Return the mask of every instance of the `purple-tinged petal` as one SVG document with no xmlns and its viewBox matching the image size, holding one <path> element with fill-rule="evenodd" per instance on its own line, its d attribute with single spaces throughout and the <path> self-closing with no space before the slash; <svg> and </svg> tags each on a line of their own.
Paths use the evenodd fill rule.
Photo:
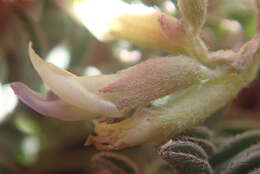
<svg viewBox="0 0 260 174">
<path fill-rule="evenodd" d="M 105 99 L 101 96 L 93 91 L 89 90 L 88 85 L 82 86 L 79 78 L 73 74 L 58 67 L 50 63 L 43 61 L 42 58 L 37 55 L 32 48 L 32 44 L 30 42 L 29 47 L 29 56 L 32 63 L 35 69 L 38 73 L 41 78 L 54 94 L 67 103 L 74 106 L 90 112 L 98 114 L 105 117 L 121 117 L 122 115 L 118 110 L 115 104 L 110 101 Z M 95 78 L 91 82 L 90 86 L 95 86 L 98 90 L 99 86 L 95 82 Z M 110 78 L 106 80 L 111 80 Z"/>
<path fill-rule="evenodd" d="M 20 99 L 23 102 L 31 108 L 36 111 L 43 115 L 64 120 L 68 120 L 72 121 L 83 120 L 94 118 L 97 116 L 97 115 L 81 109 L 74 106 L 66 103 L 63 101 L 51 91 L 46 94 L 41 94 L 36 92 L 31 89 L 26 85 L 20 82 L 16 82 L 11 84 L 11 86 L 15 93 Z"/>
</svg>

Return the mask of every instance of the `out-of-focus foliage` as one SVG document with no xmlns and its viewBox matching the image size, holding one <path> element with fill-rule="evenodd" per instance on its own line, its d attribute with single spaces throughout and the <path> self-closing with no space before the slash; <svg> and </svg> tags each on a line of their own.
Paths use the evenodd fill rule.
<svg viewBox="0 0 260 174">
<path fill-rule="evenodd" d="M 151 147 L 138 147 L 116 152 L 99 152 L 93 148 L 83 146 L 86 137 L 93 128 L 90 122 L 65 122 L 41 117 L 22 103 L 17 103 L 17 99 L 9 88 L 9 82 L 20 81 L 25 82 L 36 90 L 45 92 L 46 88 L 40 80 L 29 62 L 27 51 L 29 41 L 33 41 L 34 47 L 38 54 L 78 75 L 94 75 L 100 73 L 112 73 L 140 62 L 150 57 L 168 54 L 141 47 L 122 41 L 117 41 L 109 43 L 102 43 L 96 40 L 82 24 L 68 14 L 66 8 L 70 8 L 70 3 L 66 6 L 57 0 L 1 0 L 0 5 L 0 111 L 0 173 L 52 174 L 57 173 L 72 174 L 135 174 L 139 173 L 150 174 L 181 174 L 181 166 L 173 168 L 161 159 Z M 228 147 L 222 145 L 229 136 L 258 128 L 260 124 L 259 80 L 255 80 L 248 88 L 244 89 L 235 101 L 226 107 L 221 112 L 205 123 L 215 131 L 214 138 L 209 143 L 193 135 L 186 135 L 192 143 L 191 147 L 199 151 L 195 156 L 209 162 L 206 163 L 205 171 L 209 173 L 213 170 L 225 173 L 231 173 L 241 169 L 239 165 L 235 168 L 231 168 L 232 163 L 228 164 L 225 157 L 221 156 Z M 210 50 L 224 49 L 231 48 L 236 50 L 255 33 L 255 17 L 253 0 L 209 0 L 208 17 L 205 22 L 207 27 L 203 29 L 201 36 L 206 43 L 210 46 Z M 147 5 L 156 6 L 165 12 L 176 16 L 180 15 L 176 7 L 176 1 L 164 0 L 143 0 Z M 232 154 L 228 154 L 231 162 L 236 163 L 248 163 L 259 159 L 259 155 L 247 159 L 239 157 L 245 153 L 253 153 L 257 149 L 249 150 L 253 147 L 239 147 L 237 151 Z M 232 141 L 237 145 L 239 138 Z M 213 169 L 208 169 L 209 165 L 213 165 Z M 201 152 L 201 148 L 206 152 Z M 219 147 L 216 151 L 215 146 Z"/>
<path fill-rule="evenodd" d="M 179 136 L 174 138 L 160 148 L 159 151 L 160 156 L 176 169 L 180 174 L 197 173 L 199 174 L 204 173 L 211 174 L 215 173 L 228 174 L 239 173 L 237 174 L 247 173 L 247 174 L 256 172 L 260 166 L 259 159 L 259 152 L 260 130 L 245 130 L 241 133 L 238 133 L 232 136 L 223 135 L 222 128 L 217 126 L 214 133 L 204 127 L 198 127 L 191 130 Z M 219 139 L 215 139 L 216 136 Z"/>
</svg>

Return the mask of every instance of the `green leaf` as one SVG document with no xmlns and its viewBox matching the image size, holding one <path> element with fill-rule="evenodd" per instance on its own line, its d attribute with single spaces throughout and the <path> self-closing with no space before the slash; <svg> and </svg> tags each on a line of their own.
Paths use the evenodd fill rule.
<svg viewBox="0 0 260 174">
<path fill-rule="evenodd" d="M 245 174 L 255 169 L 260 167 L 260 143 L 258 144 L 257 144 L 240 153 L 231 160 L 228 164 L 220 173 L 223 174 Z"/>
<path fill-rule="evenodd" d="M 231 158 L 237 154 L 238 153 L 250 147 L 251 146 L 260 142 L 260 131 L 251 131 L 238 135 L 231 139 L 214 155 L 212 159 L 210 159 L 210 164 L 214 167 L 218 166 L 219 165 L 223 162 Z"/>
</svg>

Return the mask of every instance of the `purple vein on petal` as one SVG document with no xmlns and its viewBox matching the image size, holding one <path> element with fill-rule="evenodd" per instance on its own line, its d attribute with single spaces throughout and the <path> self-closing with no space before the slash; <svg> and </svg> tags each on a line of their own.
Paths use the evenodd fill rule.
<svg viewBox="0 0 260 174">
<path fill-rule="evenodd" d="M 43 115 L 64 120 L 69 120 L 73 121 L 94 118 L 96 115 L 89 112 L 73 106 L 66 103 L 53 93 L 51 91 L 46 94 L 41 94 L 36 92 L 31 89 L 26 85 L 20 82 L 15 82 L 11 84 L 11 86 L 15 93 L 20 99 L 20 100 L 34 110 L 38 112 Z"/>
</svg>

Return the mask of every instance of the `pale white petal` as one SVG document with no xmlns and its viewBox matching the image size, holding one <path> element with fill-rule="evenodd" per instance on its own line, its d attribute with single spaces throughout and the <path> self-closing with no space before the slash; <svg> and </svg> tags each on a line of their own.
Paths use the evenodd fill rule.
<svg viewBox="0 0 260 174">
<path fill-rule="evenodd" d="M 78 77 L 67 71 L 61 69 L 52 64 L 47 63 L 40 58 L 32 49 L 30 43 L 29 50 L 29 55 L 32 63 L 34 67 L 48 87 L 59 97 L 66 102 L 70 104 L 100 115 L 104 116 L 113 117 L 119 117 L 120 114 L 116 106 L 112 102 L 105 100 L 105 99 L 89 90 L 87 85 L 82 86 Z M 95 80 L 91 80 L 89 84 L 97 89 L 100 87 L 95 82 Z"/>
</svg>

